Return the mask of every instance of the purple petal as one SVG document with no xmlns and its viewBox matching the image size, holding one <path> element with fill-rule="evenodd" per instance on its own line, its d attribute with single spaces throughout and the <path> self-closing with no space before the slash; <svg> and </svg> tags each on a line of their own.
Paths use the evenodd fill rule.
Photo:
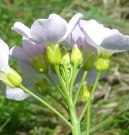
<svg viewBox="0 0 129 135">
<path fill-rule="evenodd" d="M 79 25 L 82 30 L 82 31 L 86 37 L 87 42 L 92 45 L 96 47 L 97 48 L 99 48 L 101 43 L 102 43 L 104 39 L 117 33 L 119 33 L 119 31 L 115 29 L 112 30 L 103 26 L 103 25 L 98 23 L 97 21 L 92 19 L 92 20 L 87 21 L 81 20 Z"/>
<path fill-rule="evenodd" d="M 38 45 L 28 39 L 23 38 L 22 43 L 23 48 L 26 53 L 30 58 L 35 56 L 36 55 L 44 53 L 43 52 L 43 46 L 42 45 Z"/>
<path fill-rule="evenodd" d="M 39 19 L 34 22 L 31 27 L 31 36 L 32 38 L 36 43 L 45 45 L 47 44 L 54 43 L 52 42 L 56 43 L 61 39 L 66 32 L 67 24 L 67 22 L 58 15 L 54 14 L 51 14 L 48 19 Z"/>
<path fill-rule="evenodd" d="M 106 38 L 105 38 L 101 44 L 101 47 L 105 49 L 109 50 L 113 52 L 121 52 L 129 50 L 129 36 L 125 36 L 121 34 L 118 34 L 110 36 Z"/>
<path fill-rule="evenodd" d="M 66 33 L 65 34 L 60 40 L 60 42 L 64 41 L 71 33 L 78 23 L 83 17 L 84 16 L 80 13 L 78 13 L 74 15 L 71 19 L 68 24 Z"/>
<path fill-rule="evenodd" d="M 77 44 L 79 47 L 84 45 L 85 44 L 84 41 L 85 36 L 84 35 L 81 31 L 80 27 L 77 25 L 72 32 L 70 36 L 69 34 L 69 36 L 66 40 L 66 43 L 67 41 L 69 45 L 72 46 L 75 44 Z"/>
<path fill-rule="evenodd" d="M 11 56 L 22 62 L 28 62 L 32 59 L 28 57 L 23 49 L 24 48 L 22 48 L 18 46 L 15 46 L 11 48 L 10 53 Z"/>
</svg>

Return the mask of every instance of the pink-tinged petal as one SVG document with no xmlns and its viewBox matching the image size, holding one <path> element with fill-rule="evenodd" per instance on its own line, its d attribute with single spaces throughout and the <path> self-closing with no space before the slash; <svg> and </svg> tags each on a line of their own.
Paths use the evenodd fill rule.
<svg viewBox="0 0 129 135">
<path fill-rule="evenodd" d="M 6 87 L 5 94 L 6 98 L 14 100 L 19 101 L 23 100 L 29 97 L 29 95 L 19 88 L 12 88 Z"/>
<path fill-rule="evenodd" d="M 85 41 L 85 37 L 80 28 L 77 24 L 76 26 L 72 32 L 68 37 L 66 40 L 67 43 L 71 46 L 75 45 L 76 44 L 79 46 L 77 47 L 84 46 L 86 42 Z"/>
<path fill-rule="evenodd" d="M 2 66 L 7 66 L 8 65 L 9 53 L 9 48 L 7 44 L 1 39 L 0 40 L 0 68 L 4 67 Z"/>
<path fill-rule="evenodd" d="M 18 60 L 22 62 L 28 62 L 32 59 L 30 58 L 26 55 L 26 53 L 23 48 L 22 48 L 18 46 L 15 46 L 11 48 L 10 51 L 10 55 Z"/>
<path fill-rule="evenodd" d="M 33 39 L 36 43 L 46 45 L 54 42 L 57 43 L 63 36 L 66 32 L 67 24 L 65 20 L 60 17 L 60 16 L 55 14 L 51 14 L 48 19 L 39 19 L 34 22 L 31 27 L 31 33 L 32 41 Z"/>
<path fill-rule="evenodd" d="M 78 23 L 83 17 L 84 16 L 80 13 L 78 13 L 74 15 L 69 22 L 67 26 L 67 30 L 65 34 L 60 40 L 60 42 L 64 41 L 71 33 Z"/>
<path fill-rule="evenodd" d="M 28 39 L 23 38 L 22 43 L 23 48 L 26 53 L 29 57 L 34 57 L 35 55 L 42 54 L 44 49 L 43 50 L 43 46 L 41 45 L 36 44 Z"/>
<path fill-rule="evenodd" d="M 112 30 L 103 26 L 104 25 L 100 24 L 96 21 L 92 19 L 92 20 L 87 21 L 81 20 L 79 25 L 82 30 L 82 31 L 86 37 L 88 43 L 98 48 L 99 48 L 100 44 L 102 43 L 104 39 L 108 37 L 117 33 L 119 33 L 119 31 L 114 29 Z"/>
<path fill-rule="evenodd" d="M 117 34 L 110 36 L 104 39 L 105 40 L 101 43 L 101 47 L 103 47 L 105 49 L 109 50 L 113 53 L 117 52 L 121 52 L 129 50 L 129 36 L 125 36 L 121 34 Z"/>
<path fill-rule="evenodd" d="M 31 38 L 30 35 L 30 28 L 29 28 L 22 23 L 20 22 L 16 22 L 11 29 L 14 31 L 27 38 Z"/>
</svg>

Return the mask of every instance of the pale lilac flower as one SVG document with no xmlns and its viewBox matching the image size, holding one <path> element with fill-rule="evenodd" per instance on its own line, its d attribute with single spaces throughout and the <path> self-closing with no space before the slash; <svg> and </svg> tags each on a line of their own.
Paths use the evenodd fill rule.
<svg viewBox="0 0 129 135">
<path fill-rule="evenodd" d="M 118 52 L 122 52 L 128 50 L 129 50 L 129 36 L 121 34 L 118 30 L 114 29 L 110 29 L 105 27 L 101 24 L 99 24 L 95 19 L 94 21 L 93 19 L 88 21 L 82 20 L 81 20 L 79 25 L 86 38 L 87 42 L 91 45 L 95 47 L 99 50 L 105 51 L 107 52 L 109 56 L 113 53 Z"/>
<path fill-rule="evenodd" d="M 79 13 L 75 14 L 69 22 L 70 23 L 68 23 L 58 15 L 56 14 L 50 14 L 48 19 L 38 19 L 32 24 L 31 28 L 29 28 L 20 22 L 16 22 L 12 28 L 12 30 L 16 31 L 18 33 L 24 37 L 38 44 L 42 44 L 44 46 L 55 43 L 56 44 L 65 40 L 72 31 L 78 22 L 79 20 L 83 18 L 83 15 Z"/>
<path fill-rule="evenodd" d="M 41 58 L 42 58 L 44 52 L 44 50 L 43 46 L 39 45 L 38 45 L 35 43 L 29 40 L 30 39 L 23 38 L 22 43 L 22 47 L 16 46 L 13 47 L 10 51 L 10 56 L 11 56 L 17 60 L 17 63 L 22 73 L 23 82 L 24 86 L 25 86 L 32 91 L 37 94 L 38 94 L 36 86 L 38 83 L 45 79 L 50 85 L 51 85 L 51 84 L 44 74 L 39 74 L 41 73 L 36 72 L 35 68 L 32 67 L 32 62 L 35 57 L 39 56 L 41 56 Z M 42 63 L 42 59 L 41 60 L 40 57 L 38 57 L 39 65 L 40 63 L 42 68 L 43 68 L 42 65 L 43 67 Z M 51 72 L 51 77 L 55 76 L 52 73 Z M 50 73 L 50 71 L 48 68 L 48 72 Z"/>
<path fill-rule="evenodd" d="M 24 86 L 25 86 L 30 90 L 37 94 L 39 93 L 35 91 L 37 91 L 36 84 L 38 84 L 41 80 L 45 79 L 49 82 L 46 77 L 45 75 L 37 73 L 32 67 L 32 66 L 26 63 L 18 62 L 18 65 L 22 73 L 23 82 Z"/>
<path fill-rule="evenodd" d="M 79 26 L 77 24 L 76 26 L 73 30 L 71 34 L 69 35 L 65 41 L 71 46 L 73 47 L 75 44 L 79 47 L 84 46 L 87 44 L 85 39 L 85 35 L 83 34 Z"/>
<path fill-rule="evenodd" d="M 44 49 L 43 46 L 38 44 L 38 45 L 35 43 L 29 40 L 30 39 L 23 38 L 22 41 L 22 47 L 18 46 L 15 46 L 10 49 L 10 55 L 15 58 L 19 61 L 23 63 L 31 64 L 31 62 L 35 56 L 42 54 L 43 54 Z"/>
<path fill-rule="evenodd" d="M 95 60 L 97 49 L 94 47 L 90 45 L 89 44 L 87 41 L 85 36 L 84 33 L 83 33 L 78 25 L 76 25 L 76 26 L 72 32 L 67 38 L 66 41 L 69 45 L 73 47 L 75 45 L 77 45 L 78 48 L 82 48 L 83 60 L 82 64 L 84 65 L 82 66 L 87 66 L 87 69 L 90 69 L 90 71 L 93 66 L 93 64 Z"/>
<path fill-rule="evenodd" d="M 2 40 L 0 38 L 0 80 L 10 85 L 11 87 L 11 84 L 8 80 L 6 75 L 9 74 L 16 72 L 11 68 L 10 68 L 8 63 L 9 57 L 9 48 L 7 44 Z M 28 97 L 29 95 L 23 92 L 20 88 L 14 87 L 15 88 L 11 88 L 7 86 L 5 87 L 3 87 L 5 88 L 1 90 L 5 90 L 4 91 L 6 98 L 16 100 L 22 100 Z M 21 79 L 20 77 L 19 79 Z"/>
</svg>

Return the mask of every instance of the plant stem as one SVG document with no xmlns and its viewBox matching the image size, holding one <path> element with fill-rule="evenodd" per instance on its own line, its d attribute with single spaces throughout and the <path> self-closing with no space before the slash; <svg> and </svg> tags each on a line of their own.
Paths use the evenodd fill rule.
<svg viewBox="0 0 129 135">
<path fill-rule="evenodd" d="M 80 123 L 77 117 L 76 111 L 75 111 L 74 107 L 71 107 L 70 110 L 71 122 L 73 127 L 72 128 L 72 135 L 80 135 L 81 131 L 80 133 Z"/>
<path fill-rule="evenodd" d="M 68 93 L 67 88 L 66 88 L 62 78 L 60 74 L 59 67 L 59 65 L 55 65 L 55 69 L 59 80 L 62 87 L 63 93 L 64 94 L 66 98 L 65 98 L 67 101 Z"/>
<path fill-rule="evenodd" d="M 56 98 L 58 97 L 55 97 L 50 93 L 47 94 L 52 98 L 64 108 L 67 112 L 69 114 L 68 108 L 60 101 Z"/>
<path fill-rule="evenodd" d="M 68 100 L 68 105 L 70 113 L 70 115 L 72 126 L 71 131 L 72 129 L 72 135 L 80 135 L 81 134 L 80 127 L 80 123 L 77 116 L 75 108 L 72 101 L 71 102 L 71 97 L 69 97 Z"/>
<path fill-rule="evenodd" d="M 45 74 L 50 81 L 57 89 L 64 98 L 65 98 L 65 96 L 61 90 L 53 80 L 48 73 L 45 73 Z"/>
<path fill-rule="evenodd" d="M 79 70 L 76 68 L 78 68 L 78 64 L 74 63 L 73 65 L 73 69 L 72 76 L 70 84 L 70 96 L 72 100 L 72 98 L 73 88 L 76 77 Z"/>
<path fill-rule="evenodd" d="M 100 76 L 102 71 L 98 71 L 94 85 L 92 89 L 89 97 L 87 101 L 81 114 L 79 118 L 80 123 L 85 113 L 90 102 L 94 94 L 94 92 L 98 83 Z"/>
<path fill-rule="evenodd" d="M 90 102 L 87 109 L 87 117 L 86 121 L 87 119 L 86 124 L 87 122 L 86 127 L 86 135 L 89 135 L 90 125 Z"/>
<path fill-rule="evenodd" d="M 87 75 L 87 71 L 84 71 L 83 76 L 77 90 L 77 92 L 75 96 L 74 102 L 74 106 L 76 106 L 77 100 L 80 93 L 81 88 L 84 82 Z"/>
<path fill-rule="evenodd" d="M 72 126 L 70 122 L 68 122 L 66 118 L 56 110 L 50 105 L 42 99 L 29 90 L 21 84 L 19 87 L 20 88 L 24 91 L 30 95 L 35 98 L 45 106 L 47 107 L 58 116 L 71 128 L 72 128 Z"/>
</svg>

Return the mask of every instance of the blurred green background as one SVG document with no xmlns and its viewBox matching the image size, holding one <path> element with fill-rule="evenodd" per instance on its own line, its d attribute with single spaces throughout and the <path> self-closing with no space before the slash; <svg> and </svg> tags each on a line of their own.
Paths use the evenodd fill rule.
<svg viewBox="0 0 129 135">
<path fill-rule="evenodd" d="M 10 47 L 17 44 L 20 45 L 21 43 L 21 36 L 11 30 L 11 28 L 16 21 L 20 21 L 27 25 L 27 26 L 31 26 L 34 20 L 40 18 L 47 18 L 50 13 L 56 13 L 60 15 L 64 18 L 68 20 L 76 13 L 79 12 L 83 13 L 86 20 L 93 18 L 111 28 L 116 28 L 120 30 L 123 34 L 129 34 L 129 0 L 32 0 L 0 0 L 0 38 L 4 40 Z M 96 95 L 92 111 L 92 126 L 96 126 L 98 123 L 103 123 L 107 118 L 108 120 L 112 119 L 109 124 L 93 132 L 93 135 L 129 135 L 129 52 L 120 53 L 112 57 L 112 62 L 111 67 L 104 78 L 101 81 L 96 91 Z M 34 101 L 30 101 L 26 100 L 21 102 L 17 102 L 10 100 L 5 99 L 5 98 L 0 91 L 0 135 L 62 135 L 69 134 L 69 131 L 65 125 L 52 113 L 46 108 L 41 106 L 38 102 Z M 53 106 L 57 106 L 59 110 L 61 110 L 59 106 L 52 100 L 48 96 L 45 100 L 49 100 Z M 84 104 L 80 102 L 78 110 L 79 114 Z M 82 128 L 85 128 L 85 119 L 82 123 Z M 14 65 L 10 63 L 12 66 Z"/>
</svg>

